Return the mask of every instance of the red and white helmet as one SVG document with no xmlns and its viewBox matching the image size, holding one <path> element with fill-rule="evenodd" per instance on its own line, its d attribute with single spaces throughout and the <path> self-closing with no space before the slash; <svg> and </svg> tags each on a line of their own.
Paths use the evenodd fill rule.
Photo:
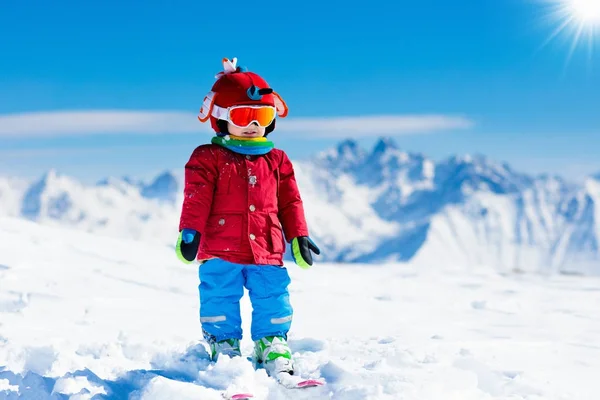
<svg viewBox="0 0 600 400">
<path fill-rule="evenodd" d="M 212 128 L 218 133 L 221 133 L 216 121 L 227 115 L 227 109 L 232 106 L 249 105 L 268 105 L 276 108 L 278 117 L 285 118 L 289 112 L 287 106 L 279 94 L 272 90 L 264 79 L 255 73 L 246 71 L 237 66 L 237 57 L 230 60 L 224 57 L 223 62 L 224 70 L 216 75 L 217 80 L 214 84 L 211 90 L 205 97 L 198 116 L 199 120 L 204 123 L 210 119 Z M 270 130 L 274 129 L 275 119 L 273 122 Z"/>
</svg>

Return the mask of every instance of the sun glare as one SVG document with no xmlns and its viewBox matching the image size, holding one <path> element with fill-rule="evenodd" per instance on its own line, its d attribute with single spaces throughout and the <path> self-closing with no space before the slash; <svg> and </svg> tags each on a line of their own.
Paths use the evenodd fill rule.
<svg viewBox="0 0 600 400">
<path fill-rule="evenodd" d="M 564 2 L 571 10 L 571 12 L 575 18 L 585 24 L 600 24 L 600 0 L 570 0 Z"/>
<path fill-rule="evenodd" d="M 570 49 L 567 58 L 567 63 L 571 59 L 577 47 L 581 45 L 587 47 L 588 55 L 588 62 L 591 63 L 594 44 L 594 39 L 600 35 L 600 0 L 541 0 L 547 5 L 547 16 L 554 26 L 554 30 L 544 43 L 544 46 L 561 34 L 569 36 L 571 40 Z"/>
</svg>

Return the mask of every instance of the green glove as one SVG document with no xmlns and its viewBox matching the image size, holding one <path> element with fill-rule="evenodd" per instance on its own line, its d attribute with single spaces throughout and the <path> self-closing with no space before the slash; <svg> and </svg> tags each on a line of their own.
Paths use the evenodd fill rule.
<svg viewBox="0 0 600 400">
<path fill-rule="evenodd" d="M 297 237 L 292 240 L 292 253 L 295 263 L 299 266 L 304 269 L 308 269 L 312 266 L 313 262 L 311 251 L 318 255 L 320 254 L 320 249 L 316 245 L 310 238 L 305 236 L 300 236 L 302 237 Z"/>
<path fill-rule="evenodd" d="M 183 229 L 180 233 L 177 241 L 176 248 L 176 253 L 179 260 L 186 264 L 192 263 L 196 258 L 200 242 L 201 235 L 196 231 L 189 229 Z"/>
</svg>

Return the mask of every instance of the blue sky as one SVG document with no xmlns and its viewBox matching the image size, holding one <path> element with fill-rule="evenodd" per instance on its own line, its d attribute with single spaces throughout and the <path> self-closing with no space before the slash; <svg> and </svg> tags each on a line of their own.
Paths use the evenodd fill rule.
<svg viewBox="0 0 600 400">
<path fill-rule="evenodd" d="M 522 171 L 560 173 L 575 178 L 600 170 L 600 36 L 591 57 L 587 43 L 580 43 L 569 58 L 572 35 L 562 33 L 542 47 L 559 22 L 542 18 L 546 9 L 543 0 L 461 1 L 370 1 L 354 6 L 342 1 L 258 2 L 127 1 L 79 2 L 33 0 L 2 2 L 0 12 L 0 174 L 35 177 L 51 167 L 89 182 L 108 175 L 133 175 L 145 178 L 164 170 L 181 168 L 196 145 L 210 141 L 210 131 L 195 120 L 204 95 L 210 90 L 223 57 L 238 57 L 239 63 L 264 76 L 291 107 L 288 125 L 270 137 L 294 159 L 305 159 L 349 136 L 369 147 L 380 134 L 393 137 L 403 149 L 423 153 L 437 160 L 453 154 L 480 153 L 509 163 Z M 320 118 L 335 126 L 349 123 L 356 129 L 335 133 L 299 128 L 315 126 Z M 137 126 L 123 128 L 118 113 L 143 113 Z M 93 112 L 105 117 L 103 128 L 90 128 Z M 144 133 L 155 116 L 168 114 L 151 133 Z M 418 118 L 413 132 L 404 126 L 407 116 Z M 387 116 L 389 121 L 372 122 L 378 116 Z M 442 123 L 432 127 L 432 118 L 441 118 Z"/>
</svg>

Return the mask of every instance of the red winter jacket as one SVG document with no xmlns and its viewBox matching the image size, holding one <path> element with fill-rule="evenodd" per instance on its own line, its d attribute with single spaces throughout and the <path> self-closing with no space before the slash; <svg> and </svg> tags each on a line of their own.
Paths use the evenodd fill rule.
<svg viewBox="0 0 600 400">
<path fill-rule="evenodd" d="M 214 144 L 208 144 L 197 147 L 185 167 L 185 178 L 184 199 L 179 228 L 194 229 L 202 234 L 197 259 L 202 260 L 217 257 L 234 263 L 282 265 L 286 238 L 288 243 L 295 237 L 309 235 L 302 202 L 295 178 L 292 163 L 282 150 L 273 149 L 265 155 L 249 156 L 236 153 Z"/>
</svg>

